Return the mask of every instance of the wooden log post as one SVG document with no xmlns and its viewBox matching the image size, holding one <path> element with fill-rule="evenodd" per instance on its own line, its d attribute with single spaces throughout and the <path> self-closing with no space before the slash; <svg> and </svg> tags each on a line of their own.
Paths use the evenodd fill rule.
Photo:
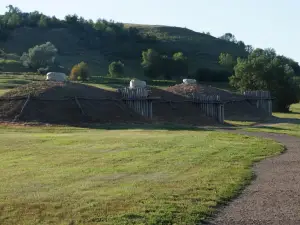
<svg viewBox="0 0 300 225">
<path fill-rule="evenodd" d="M 219 104 L 218 107 L 218 120 L 222 125 L 224 122 L 224 117 L 225 119 L 224 112 L 224 105 L 223 104 Z"/>
<path fill-rule="evenodd" d="M 152 100 L 149 100 L 148 97 L 148 90 L 145 88 L 137 88 L 133 89 L 127 88 L 122 88 L 124 89 L 120 89 L 120 91 L 126 104 L 136 112 L 143 116 L 144 116 L 151 119 L 152 117 Z"/>
<path fill-rule="evenodd" d="M 14 118 L 13 122 L 17 121 L 22 115 L 26 106 L 27 106 L 29 102 L 31 97 L 30 94 L 29 94 L 19 114 L 20 115 L 18 115 Z"/>
<path fill-rule="evenodd" d="M 152 119 L 153 118 L 152 109 L 152 102 L 153 101 L 149 100 L 149 118 Z"/>
<path fill-rule="evenodd" d="M 271 95 L 269 91 L 266 91 L 258 90 L 256 91 L 245 91 L 243 94 L 248 100 L 255 101 L 256 105 L 257 108 L 265 112 L 267 115 L 271 116 L 272 114 L 272 104 Z"/>
<path fill-rule="evenodd" d="M 74 98 L 76 103 L 80 110 L 82 115 L 85 115 L 85 113 L 79 101 L 76 96 Z"/>
</svg>

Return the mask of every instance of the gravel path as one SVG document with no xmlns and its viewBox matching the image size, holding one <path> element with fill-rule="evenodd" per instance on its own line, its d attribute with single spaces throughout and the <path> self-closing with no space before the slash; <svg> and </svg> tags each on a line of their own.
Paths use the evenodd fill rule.
<svg viewBox="0 0 300 225">
<path fill-rule="evenodd" d="M 281 134 L 243 132 L 241 131 L 232 131 L 235 132 L 255 136 L 272 139 L 285 145 L 287 151 L 279 156 L 266 159 L 254 166 L 254 172 L 256 175 L 256 179 L 248 186 L 246 188 L 240 196 L 234 200 L 227 206 L 221 209 L 218 215 L 208 224 L 215 225 L 281 225 L 300 225 L 300 139 L 295 137 Z"/>
</svg>

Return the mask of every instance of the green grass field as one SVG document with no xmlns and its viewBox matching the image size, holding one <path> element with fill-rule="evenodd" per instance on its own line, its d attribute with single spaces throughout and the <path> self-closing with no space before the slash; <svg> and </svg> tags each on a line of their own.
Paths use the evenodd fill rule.
<svg viewBox="0 0 300 225">
<path fill-rule="evenodd" d="M 251 127 L 244 128 L 248 131 L 259 131 L 263 132 L 280 133 L 287 134 L 295 136 L 300 136 L 300 103 L 291 106 L 291 113 L 273 113 L 274 116 L 278 118 L 277 121 L 264 124 L 259 126 Z"/>
<path fill-rule="evenodd" d="M 292 111 L 289 113 L 282 113 L 274 112 L 273 114 L 273 118 L 265 121 L 254 121 L 256 122 L 250 121 L 234 121 L 226 120 L 227 123 L 231 125 L 235 126 L 239 129 L 243 129 L 247 131 L 260 132 L 280 133 L 285 134 L 296 136 L 300 136 L 300 103 L 296 103 L 298 104 L 293 104 L 290 109 Z"/>
<path fill-rule="evenodd" d="M 0 225 L 20 224 L 24 225 L 47 224 L 195 224 L 212 213 L 215 206 L 227 200 L 238 192 L 240 188 L 248 182 L 252 175 L 250 167 L 252 163 L 267 156 L 277 154 L 283 150 L 282 146 L 270 140 L 263 140 L 251 137 L 210 131 L 184 130 L 167 130 L 156 127 L 147 129 L 124 129 L 114 130 L 73 128 L 69 127 L 14 127 L 0 127 L 1 156 L 0 203 Z"/>
</svg>

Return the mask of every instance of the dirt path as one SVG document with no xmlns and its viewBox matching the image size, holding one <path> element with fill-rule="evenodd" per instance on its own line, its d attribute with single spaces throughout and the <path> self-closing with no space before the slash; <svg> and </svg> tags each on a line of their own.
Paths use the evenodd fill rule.
<svg viewBox="0 0 300 225">
<path fill-rule="evenodd" d="M 234 200 L 227 206 L 221 209 L 218 215 L 208 224 L 215 225 L 281 225 L 300 225 L 300 138 L 290 136 L 281 134 L 261 133 L 250 133 L 239 131 L 231 131 L 254 136 L 258 136 L 275 140 L 285 145 L 287 151 L 279 156 L 269 158 L 259 163 L 254 166 L 254 171 L 256 178 L 242 193 L 239 197 Z"/>
</svg>

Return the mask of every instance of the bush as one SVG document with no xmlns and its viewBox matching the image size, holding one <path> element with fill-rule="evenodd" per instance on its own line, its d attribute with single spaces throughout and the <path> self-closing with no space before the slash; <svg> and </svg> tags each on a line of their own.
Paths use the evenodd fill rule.
<svg viewBox="0 0 300 225">
<path fill-rule="evenodd" d="M 20 59 L 23 63 L 24 66 L 30 68 L 37 70 L 37 69 L 46 67 L 54 64 L 55 58 L 57 53 L 57 49 L 56 48 L 52 43 L 48 42 L 45 42 L 47 43 L 41 45 L 37 45 L 34 47 L 29 49 L 27 54 L 24 52 Z"/>
<path fill-rule="evenodd" d="M 1 60 L 0 58 L 0 66 L 2 69 L 2 71 L 9 72 L 20 72 L 29 71 L 28 69 L 24 67 L 20 61 L 14 60 Z"/>
<path fill-rule="evenodd" d="M 149 78 L 155 79 L 161 77 L 165 79 L 172 79 L 177 78 L 181 76 L 187 76 L 188 72 L 188 61 L 186 56 L 181 52 L 174 53 L 172 57 L 170 57 L 166 55 L 160 55 L 159 53 L 152 49 L 148 49 L 147 51 L 143 51 L 142 54 L 142 61 L 141 65 L 144 71 L 144 75 Z"/>
<path fill-rule="evenodd" d="M 112 62 L 109 66 L 109 70 L 108 68 L 109 74 L 107 74 L 111 77 L 117 78 L 118 77 L 123 77 L 124 73 L 124 64 L 122 62 L 118 61 L 119 62 Z"/>
<path fill-rule="evenodd" d="M 80 64 L 74 65 L 71 71 L 70 78 L 70 80 L 75 81 L 79 80 L 83 81 L 87 81 L 89 77 L 89 71 L 87 63 L 83 62 L 81 62 Z"/>
</svg>

